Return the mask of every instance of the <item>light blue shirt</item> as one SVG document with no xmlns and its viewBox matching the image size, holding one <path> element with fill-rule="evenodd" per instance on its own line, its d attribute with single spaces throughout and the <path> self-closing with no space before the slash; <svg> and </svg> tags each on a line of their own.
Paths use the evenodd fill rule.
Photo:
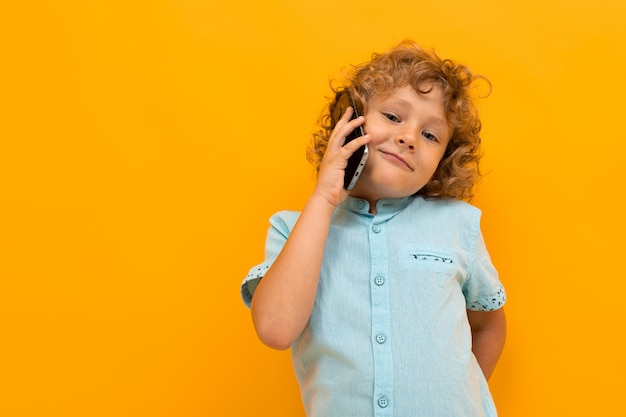
<svg viewBox="0 0 626 417">
<path fill-rule="evenodd" d="M 292 347 L 292 360 L 308 417 L 445 417 L 497 416 L 496 410 L 485 378 L 471 350 L 472 337 L 466 310 L 492 311 L 502 307 L 506 299 L 504 289 L 491 262 L 480 231 L 480 210 L 466 203 L 454 200 L 426 200 L 420 197 L 382 200 L 377 203 L 377 215 L 370 214 L 367 201 L 350 197 L 334 213 L 325 252 L 315 304 L 308 325 Z M 265 262 L 251 269 L 240 288 L 244 301 L 249 307 L 256 286 L 277 257 L 299 216 L 298 212 L 283 211 L 272 216 L 266 243 Z"/>
</svg>

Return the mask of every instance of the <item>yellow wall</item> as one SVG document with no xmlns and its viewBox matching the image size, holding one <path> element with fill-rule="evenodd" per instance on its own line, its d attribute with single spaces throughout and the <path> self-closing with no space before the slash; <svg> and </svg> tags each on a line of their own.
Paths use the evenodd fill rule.
<svg viewBox="0 0 626 417">
<path fill-rule="evenodd" d="M 312 172 L 303 155 L 308 135 L 323 104 L 329 77 L 348 64 L 358 63 L 408 36 L 489 76 L 494 86 L 492 97 L 482 101 L 486 177 L 479 185 L 476 203 L 484 212 L 485 237 L 508 291 L 509 338 L 506 350 L 490 384 L 503 417 L 613 415 L 623 414 L 624 310 L 625 163 L 624 100 L 626 93 L 626 6 L 615 0 L 443 1 L 280 1 L 204 2 L 189 0 L 5 1 L 0 8 L 0 399 L 1 416 L 303 416 L 287 352 L 274 352 L 258 343 L 237 289 L 250 266 L 261 261 L 268 216 L 279 208 L 300 209 L 313 185 Z"/>
</svg>

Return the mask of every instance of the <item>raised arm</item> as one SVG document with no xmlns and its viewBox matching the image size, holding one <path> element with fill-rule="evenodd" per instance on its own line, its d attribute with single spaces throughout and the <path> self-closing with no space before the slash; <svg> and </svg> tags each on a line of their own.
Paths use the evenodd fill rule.
<svg viewBox="0 0 626 417">
<path fill-rule="evenodd" d="M 259 339 L 268 346 L 277 349 L 288 349 L 301 333 L 309 320 L 314 304 L 325 247 L 332 216 L 335 208 L 347 198 L 348 193 L 343 187 L 343 177 L 348 158 L 356 149 L 369 141 L 369 136 L 363 136 L 342 147 L 346 137 L 355 127 L 364 123 L 363 117 L 348 122 L 352 111 L 347 111 L 343 118 L 339 121 L 330 138 L 327 150 L 321 164 L 315 189 L 302 211 L 281 252 L 256 288 L 251 305 L 252 319 Z"/>
<path fill-rule="evenodd" d="M 489 312 L 476 311 L 468 310 L 468 317 L 472 332 L 473 352 L 486 378 L 489 379 L 495 367 L 502 352 L 504 346 L 506 335 L 506 320 L 504 310 L 505 309 L 501 308 L 497 310 Z"/>
</svg>

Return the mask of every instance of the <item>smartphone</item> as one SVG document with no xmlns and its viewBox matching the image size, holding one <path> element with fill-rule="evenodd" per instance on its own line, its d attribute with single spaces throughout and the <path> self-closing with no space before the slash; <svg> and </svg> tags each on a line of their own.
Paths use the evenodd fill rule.
<svg viewBox="0 0 626 417">
<path fill-rule="evenodd" d="M 344 181 L 344 188 L 349 191 L 354 187 L 366 163 L 368 156 L 368 149 L 366 144 L 359 148 L 350 156 L 345 170 Z M 359 111 L 354 101 L 350 95 L 348 90 L 342 90 L 337 94 L 335 107 L 332 114 L 333 127 L 340 120 L 348 107 L 352 107 L 354 109 L 351 120 L 355 119 L 359 117 Z M 359 126 L 347 136 L 344 145 L 361 136 L 365 135 L 365 131 L 363 126 Z"/>
</svg>

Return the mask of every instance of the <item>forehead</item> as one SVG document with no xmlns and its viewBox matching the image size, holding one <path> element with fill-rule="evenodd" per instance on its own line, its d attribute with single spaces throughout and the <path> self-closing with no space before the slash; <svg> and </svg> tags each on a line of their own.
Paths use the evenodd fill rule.
<svg viewBox="0 0 626 417">
<path fill-rule="evenodd" d="M 411 101 L 411 99 L 420 98 L 428 101 L 443 108 L 443 90 L 438 84 L 430 82 L 431 83 L 422 83 L 416 88 L 411 85 L 407 84 L 379 91 L 372 91 L 367 101 L 371 101 L 373 99 L 386 101 L 389 100 L 400 100 Z"/>
</svg>

